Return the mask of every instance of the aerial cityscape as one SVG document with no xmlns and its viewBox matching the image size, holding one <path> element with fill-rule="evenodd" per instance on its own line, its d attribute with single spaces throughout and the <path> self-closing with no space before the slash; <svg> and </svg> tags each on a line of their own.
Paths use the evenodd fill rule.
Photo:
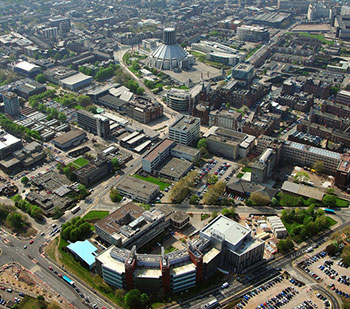
<svg viewBox="0 0 350 309">
<path fill-rule="evenodd" d="M 350 308 L 350 1 L 285 0 L 192 1 L 56 0 L 2 0 L 0 20 L 0 308 L 37 309 L 79 308 L 172 309 L 178 308 L 277 309 Z"/>
</svg>

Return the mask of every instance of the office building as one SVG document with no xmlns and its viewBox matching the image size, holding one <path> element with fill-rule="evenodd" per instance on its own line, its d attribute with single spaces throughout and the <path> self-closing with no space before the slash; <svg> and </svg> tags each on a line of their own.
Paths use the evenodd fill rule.
<svg viewBox="0 0 350 309">
<path fill-rule="evenodd" d="M 205 135 L 207 143 L 207 147 L 210 152 L 216 155 L 226 157 L 224 158 L 235 160 L 239 158 L 247 157 L 253 147 L 254 147 L 255 137 L 244 133 L 232 130 L 215 127 L 211 127 L 209 131 Z"/>
<path fill-rule="evenodd" d="M 329 19 L 331 16 L 331 9 L 324 4 L 320 3 L 310 3 L 308 7 L 307 17 L 309 21 L 313 21 L 321 19 Z"/>
<path fill-rule="evenodd" d="M 16 94 L 12 92 L 9 91 L 2 93 L 2 95 L 4 103 L 5 113 L 9 114 L 10 115 L 15 115 L 20 113 L 20 107 L 19 100 L 17 94 Z"/>
<path fill-rule="evenodd" d="M 154 148 L 146 155 L 142 158 L 142 169 L 147 172 L 149 173 L 153 173 L 158 166 L 167 158 L 168 158 L 170 154 L 170 150 L 177 144 L 175 142 L 169 139 L 165 139 Z"/>
<path fill-rule="evenodd" d="M 350 106 L 350 91 L 345 90 L 341 90 L 337 93 L 336 98 L 336 103 L 338 104 L 347 105 L 345 106 Z"/>
<path fill-rule="evenodd" d="M 187 248 L 168 253 L 163 252 L 165 248 L 161 248 L 161 254 L 137 254 L 135 245 L 130 249 L 111 247 L 96 257 L 96 272 L 103 277 L 105 282 L 114 287 L 129 290 L 135 288 L 148 292 L 177 293 L 195 287 L 215 274 L 220 266 L 231 270 L 237 273 L 241 273 L 247 268 L 262 260 L 264 252 L 264 242 L 252 237 L 250 229 L 243 226 L 226 217 L 220 215 L 203 228 L 200 232 L 200 238 L 193 242 L 189 240 Z M 180 216 L 181 224 L 187 222 L 187 217 Z"/>
<path fill-rule="evenodd" d="M 342 154 L 341 159 L 339 163 L 336 171 L 335 184 L 339 187 L 343 188 L 347 186 L 349 184 L 350 176 L 350 154 L 346 153 L 344 154 Z"/>
<path fill-rule="evenodd" d="M 177 119 L 174 123 L 170 125 L 169 130 L 169 138 L 179 144 L 188 145 L 195 145 L 199 138 L 200 132 L 200 119 L 194 117 L 182 115 L 177 118 Z"/>
<path fill-rule="evenodd" d="M 257 42 L 263 41 L 268 42 L 270 38 L 269 33 L 267 29 L 263 27 L 253 26 L 247 25 L 243 25 L 237 28 L 237 35 L 238 39 L 242 41 Z"/>
<path fill-rule="evenodd" d="M 98 236 L 100 237 L 109 244 L 114 245 L 118 247 L 131 249 L 134 246 L 139 249 L 152 240 L 166 229 L 165 215 L 158 210 L 146 211 L 142 208 L 132 203 L 129 203 L 122 206 L 103 219 L 99 220 L 95 225 L 95 230 Z"/>
<path fill-rule="evenodd" d="M 103 155 L 99 155 L 96 159 L 92 161 L 88 164 L 78 169 L 73 172 L 78 182 L 86 186 L 89 186 L 95 183 L 113 172 L 112 162 Z"/>
<path fill-rule="evenodd" d="M 95 114 L 92 113 L 85 110 L 79 110 L 78 109 L 77 114 L 78 125 L 89 132 L 93 133 L 101 137 L 109 136 L 110 132 L 110 123 L 108 118 L 101 115 Z"/>
<path fill-rule="evenodd" d="M 309 6 L 312 1 L 310 0 L 278 0 L 278 9 L 283 10 L 289 9 L 293 10 L 297 10 L 301 13 L 306 14 Z"/>
<path fill-rule="evenodd" d="M 221 110 L 217 110 L 209 112 L 209 127 L 213 127 L 213 126 L 234 130 L 238 130 L 240 123 L 242 120 L 242 114 L 238 112 L 232 110 L 228 110 L 222 109 Z"/>
<path fill-rule="evenodd" d="M 180 89 L 172 88 L 167 92 L 166 97 L 166 104 L 171 108 L 177 111 L 188 111 L 189 109 L 190 104 L 191 100 L 191 95 L 188 91 Z"/>
<path fill-rule="evenodd" d="M 267 148 L 262 154 L 257 161 L 255 161 L 251 169 L 251 181 L 258 183 L 264 183 L 273 173 L 275 167 L 277 163 L 277 158 L 276 154 L 274 150 L 270 148 Z"/>
<path fill-rule="evenodd" d="M 136 96 L 131 99 L 126 105 L 125 110 L 127 116 L 134 119 L 139 122 L 143 123 L 147 123 L 156 119 L 163 116 L 163 105 L 158 102 L 154 102 L 149 98 L 140 96 Z"/>
<path fill-rule="evenodd" d="M 118 192 L 122 195 L 138 202 L 145 203 L 149 203 L 158 195 L 159 191 L 159 186 L 132 176 L 128 176 L 122 180 L 124 181 L 117 185 Z"/>
<path fill-rule="evenodd" d="M 249 64 L 245 64 L 241 63 L 242 64 L 237 64 L 232 70 L 232 78 L 233 78 L 244 83 L 244 85 L 245 85 L 251 81 L 254 76 L 254 68 L 253 66 Z"/>
</svg>

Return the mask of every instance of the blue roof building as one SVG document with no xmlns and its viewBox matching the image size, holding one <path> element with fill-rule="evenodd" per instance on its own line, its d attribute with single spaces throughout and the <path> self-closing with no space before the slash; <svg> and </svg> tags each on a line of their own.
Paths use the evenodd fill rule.
<svg viewBox="0 0 350 309">
<path fill-rule="evenodd" d="M 77 241 L 68 245 L 67 248 L 75 257 L 79 260 L 90 270 L 95 266 L 95 257 L 98 249 L 87 240 L 84 241 Z"/>
</svg>

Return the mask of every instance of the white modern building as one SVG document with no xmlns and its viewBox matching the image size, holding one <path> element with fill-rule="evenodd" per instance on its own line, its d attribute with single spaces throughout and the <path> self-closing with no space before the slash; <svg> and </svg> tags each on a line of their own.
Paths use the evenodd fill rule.
<svg viewBox="0 0 350 309">
<path fill-rule="evenodd" d="M 174 123 L 170 125 L 169 130 L 169 138 L 179 144 L 188 145 L 192 145 L 196 143 L 199 138 L 200 134 L 200 119 L 195 117 L 181 115 Z"/>
</svg>

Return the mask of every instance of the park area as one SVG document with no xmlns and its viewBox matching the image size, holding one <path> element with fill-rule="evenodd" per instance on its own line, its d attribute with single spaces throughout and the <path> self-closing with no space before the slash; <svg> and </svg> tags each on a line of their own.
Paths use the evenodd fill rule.
<svg viewBox="0 0 350 309">
<path fill-rule="evenodd" d="M 136 174 L 133 176 L 137 178 L 155 184 L 159 186 L 161 191 L 164 191 L 168 186 L 169 188 L 170 184 L 162 181 L 154 177 L 150 176 L 145 177 L 137 174 Z"/>
</svg>

